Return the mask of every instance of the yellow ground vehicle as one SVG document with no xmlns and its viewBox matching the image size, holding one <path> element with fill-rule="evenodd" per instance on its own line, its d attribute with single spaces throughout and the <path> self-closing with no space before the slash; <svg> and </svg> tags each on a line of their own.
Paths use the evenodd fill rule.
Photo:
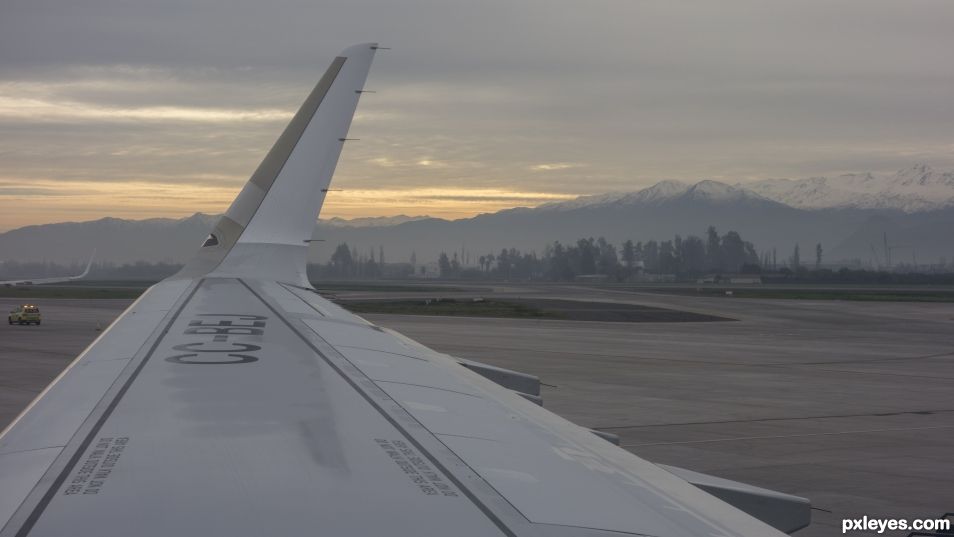
<svg viewBox="0 0 954 537">
<path fill-rule="evenodd" d="M 27 325 L 33 323 L 37 325 L 41 325 L 41 315 L 39 309 L 36 305 L 28 304 L 24 304 L 14 308 L 8 315 L 8 321 L 11 325 L 15 323 L 23 325 Z"/>
</svg>

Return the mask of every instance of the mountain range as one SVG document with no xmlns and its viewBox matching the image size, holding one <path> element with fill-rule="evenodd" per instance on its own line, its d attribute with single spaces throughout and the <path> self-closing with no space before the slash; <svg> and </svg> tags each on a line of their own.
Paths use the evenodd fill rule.
<svg viewBox="0 0 954 537">
<path fill-rule="evenodd" d="M 664 181 L 644 190 L 628 193 L 614 193 L 582 197 L 566 202 L 553 203 L 542 206 L 562 210 L 616 203 L 638 203 L 661 202 L 684 194 L 693 189 L 692 196 L 705 196 L 712 200 L 729 201 L 755 195 L 796 208 L 811 210 L 841 208 L 894 210 L 909 213 L 930 211 L 954 206 L 954 172 L 939 172 L 924 164 L 918 164 L 889 176 L 877 176 L 870 173 L 846 174 L 833 177 L 815 177 L 797 180 L 785 179 L 768 179 L 746 183 L 736 183 L 733 189 L 726 184 L 715 181 L 703 181 L 694 185 L 675 181 Z"/>
<path fill-rule="evenodd" d="M 313 243 L 312 261 L 326 261 L 337 244 L 345 241 L 363 254 L 383 247 L 387 261 L 406 261 L 413 250 L 419 262 L 433 261 L 442 252 L 460 252 L 475 263 L 478 256 L 505 248 L 542 251 L 544 244 L 557 240 L 568 243 L 582 237 L 603 236 L 612 242 L 671 239 L 674 234 L 703 236 L 709 224 L 724 232 L 734 229 L 763 252 L 776 249 L 779 261 L 786 260 L 797 243 L 804 252 L 814 251 L 814 244 L 822 243 L 827 262 L 883 262 L 885 233 L 895 261 L 927 263 L 954 255 L 954 173 L 937 171 L 920 164 L 892 175 L 855 174 L 797 180 L 771 179 L 735 185 L 708 179 L 692 184 L 668 180 L 638 191 L 609 193 L 527 208 L 516 208 L 454 221 L 422 216 L 319 220 L 314 237 L 325 241 Z M 64 263 L 85 259 L 95 246 L 100 260 L 116 262 L 159 261 L 181 262 L 190 256 L 206 235 L 216 217 L 200 213 L 184 219 L 125 220 L 108 218 L 87 222 L 29 226 L 0 234 L 0 260 L 46 260 Z"/>
</svg>

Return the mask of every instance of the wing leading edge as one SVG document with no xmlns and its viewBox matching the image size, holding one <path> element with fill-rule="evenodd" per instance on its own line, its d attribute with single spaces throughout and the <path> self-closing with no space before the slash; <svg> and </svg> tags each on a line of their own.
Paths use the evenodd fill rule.
<svg viewBox="0 0 954 537">
<path fill-rule="evenodd" d="M 129 535 L 212 534 L 246 535 L 319 533 L 333 535 L 413 535 L 601 537 L 624 534 L 663 537 L 735 536 L 762 537 L 782 534 L 666 470 L 624 451 L 476 373 L 456 360 L 365 321 L 317 295 L 305 278 L 305 246 L 332 175 L 376 46 L 368 43 L 347 49 L 335 61 L 200 250 L 181 272 L 148 290 L 0 435 L 0 537 L 76 534 Z"/>
</svg>

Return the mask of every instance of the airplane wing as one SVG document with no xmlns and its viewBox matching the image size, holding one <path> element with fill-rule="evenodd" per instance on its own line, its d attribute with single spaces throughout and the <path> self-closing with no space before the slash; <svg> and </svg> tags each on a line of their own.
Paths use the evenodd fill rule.
<svg viewBox="0 0 954 537">
<path fill-rule="evenodd" d="M 87 276 L 91 267 L 95 253 L 95 249 L 90 257 L 87 265 L 83 272 L 77 275 L 71 276 L 33 279 L 10 280 L 0 281 L 0 286 L 36 285 L 42 284 L 59 283 L 81 279 Z"/>
<path fill-rule="evenodd" d="M 337 161 L 375 51 L 374 43 L 348 48 L 337 57 L 192 261 L 178 274 L 151 287 L 92 344 L 0 435 L 0 536 L 7 537 L 80 535 L 111 536 L 227 535 L 440 536 L 773 536 L 781 532 L 690 483 L 695 477 L 649 463 L 532 402 L 540 385 L 532 376 L 454 359 L 357 317 L 319 296 L 305 277 L 306 245 Z M 715 494 L 756 494 L 730 483 L 710 483 Z"/>
</svg>

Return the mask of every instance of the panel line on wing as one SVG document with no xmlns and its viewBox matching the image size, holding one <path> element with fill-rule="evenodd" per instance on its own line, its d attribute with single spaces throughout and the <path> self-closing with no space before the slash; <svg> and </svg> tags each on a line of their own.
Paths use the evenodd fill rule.
<svg viewBox="0 0 954 537">
<path fill-rule="evenodd" d="M 277 282 L 279 286 L 283 288 L 289 293 L 295 297 L 317 313 L 323 317 L 327 317 L 326 313 L 325 313 L 315 306 L 293 291 L 288 287 L 295 287 L 295 286 L 281 282 Z"/>
<path fill-rule="evenodd" d="M 66 446 L 62 445 L 49 445 L 47 446 L 42 446 L 34 448 L 24 449 L 19 450 L 7 451 L 3 452 L 1 456 L 11 455 L 16 454 L 25 453 L 35 451 L 39 451 L 49 449 L 62 448 Z"/>
<path fill-rule="evenodd" d="M 342 345 L 338 344 L 340 345 L 335 345 L 336 348 L 348 348 L 352 349 L 379 352 L 388 354 L 412 359 L 425 362 L 430 362 L 427 359 L 411 355 L 398 353 L 367 347 L 351 345 Z"/>
<path fill-rule="evenodd" d="M 72 453 L 65 465 L 15 533 L 15 537 L 24 537 L 28 535 L 46 508 L 60 489 L 65 481 L 84 454 L 100 430 L 165 337 L 172 325 L 191 300 L 201 286 L 204 280 L 200 280 L 180 303 L 169 320 L 165 322 L 146 354 L 115 394 L 79 445 Z M 4 534 L 10 525 L 17 518 L 17 514 L 30 500 L 29 494 L 27 498 L 10 519 L 0 534 Z M 66 454 L 62 452 L 53 463 L 47 473 L 49 473 Z M 40 487 L 47 475 L 44 475 L 37 484 L 34 490 Z M 97 409 L 105 399 L 105 395 L 97 405 Z M 90 420 L 92 414 L 84 424 Z M 70 444 L 75 440 L 71 439 Z"/>
<path fill-rule="evenodd" d="M 407 428 L 386 411 L 349 375 L 343 371 L 341 367 L 315 346 L 311 341 L 265 298 L 242 279 L 237 280 L 242 284 L 270 310 L 318 356 L 326 363 L 354 389 L 418 450 L 436 467 L 488 517 L 500 531 L 509 537 L 518 537 L 494 511 L 482 501 L 454 474 L 410 433 Z M 345 358 L 341 357 L 348 363 L 360 374 L 370 382 L 375 383 Z M 384 396 L 393 401 L 390 396 L 381 390 Z M 438 443 L 445 445 L 435 436 L 431 434 Z M 518 509 L 514 511 L 525 519 Z M 411 415 L 406 414 L 416 422 L 418 421 Z M 500 495 L 501 500 L 511 503 Z M 323 340 L 319 334 L 314 336 Z M 474 471 L 475 476 L 480 476 Z"/>
<path fill-rule="evenodd" d="M 447 392 L 481 399 L 481 397 L 476 395 L 460 391 L 450 389 L 427 385 L 404 382 L 372 379 L 376 383 L 396 384 L 423 388 Z"/>
</svg>

